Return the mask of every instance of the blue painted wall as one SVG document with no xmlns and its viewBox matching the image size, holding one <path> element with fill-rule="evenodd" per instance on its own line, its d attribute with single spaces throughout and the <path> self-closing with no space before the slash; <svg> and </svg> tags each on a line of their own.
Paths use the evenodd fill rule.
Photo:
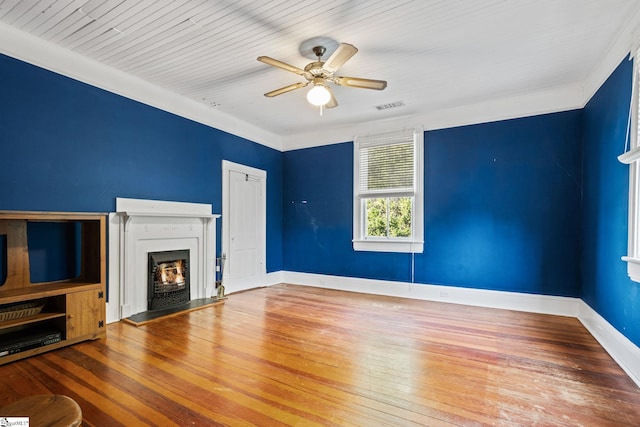
<svg viewBox="0 0 640 427">
<path fill-rule="evenodd" d="M 0 143 L 3 155 L 0 160 L 0 209 L 113 212 L 116 196 L 212 203 L 216 212 L 221 208 L 221 159 L 225 159 L 268 170 L 267 229 L 267 271 L 285 270 L 410 282 L 411 278 L 411 255 L 352 251 L 352 143 L 345 143 L 283 153 L 13 59 L 0 54 Z M 631 81 L 631 62 L 624 61 L 583 110 L 429 132 L 425 133 L 425 252 L 415 256 L 415 282 L 556 295 L 580 296 L 636 344 L 640 344 L 640 286 L 630 281 L 620 257 L 626 253 L 628 170 L 614 159 L 622 151 Z M 67 274 L 76 267 L 69 259 Z"/>
<path fill-rule="evenodd" d="M 0 142 L 2 154 L 0 160 L 0 210 L 25 210 L 107 212 L 115 210 L 115 197 L 124 197 L 169 200 L 213 204 L 214 212 L 221 212 L 222 178 L 221 160 L 225 159 L 266 170 L 268 191 L 267 212 L 267 271 L 280 271 L 282 266 L 282 154 L 278 151 L 59 75 L 0 54 Z"/>
<path fill-rule="evenodd" d="M 580 292 L 580 268 L 579 260 L 581 201 L 581 145 L 580 141 L 581 111 L 561 113 L 427 132 L 425 137 L 426 167 L 425 227 L 426 231 L 425 254 L 416 257 L 416 278 L 418 282 L 554 295 L 578 296 Z"/>
<path fill-rule="evenodd" d="M 580 279 L 581 111 L 561 113 L 430 132 L 425 133 L 425 253 L 415 255 L 415 282 L 567 296 L 580 296 Z M 411 278 L 411 255 L 352 251 L 352 199 L 353 147 L 351 143 L 327 146 L 286 152 L 284 156 L 284 179 L 287 184 L 284 191 L 284 266 L 286 270 L 409 282 Z"/>
<path fill-rule="evenodd" d="M 620 258 L 627 255 L 628 211 L 628 167 L 618 162 L 616 157 L 624 151 L 630 97 L 632 84 L 632 62 L 625 59 L 592 98 L 584 109 L 584 159 L 583 248 L 582 255 L 583 263 L 582 299 L 634 343 L 640 347 L 640 284 L 630 281 L 626 272 L 626 265 Z"/>
<path fill-rule="evenodd" d="M 81 228 L 79 223 L 64 223 L 34 222 L 27 225 L 27 230 L 29 253 L 30 281 L 34 283 L 53 281 L 78 277 L 81 273 L 80 268 L 81 244 L 80 240 L 81 234 Z"/>
</svg>

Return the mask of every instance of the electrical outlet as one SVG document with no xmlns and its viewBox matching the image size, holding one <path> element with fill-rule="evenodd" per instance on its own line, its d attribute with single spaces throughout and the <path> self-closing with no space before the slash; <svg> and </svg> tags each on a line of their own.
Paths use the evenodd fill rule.
<svg viewBox="0 0 640 427">
<path fill-rule="evenodd" d="M 449 298 L 449 292 L 445 291 L 440 291 L 440 297 L 443 298 Z"/>
</svg>

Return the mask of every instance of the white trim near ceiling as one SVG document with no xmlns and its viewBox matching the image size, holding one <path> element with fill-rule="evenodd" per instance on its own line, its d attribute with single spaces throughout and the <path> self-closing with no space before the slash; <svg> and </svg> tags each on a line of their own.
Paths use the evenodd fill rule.
<svg viewBox="0 0 640 427">
<path fill-rule="evenodd" d="M 115 69 L 56 45 L 48 42 L 4 24 L 0 22 L 0 53 L 94 86 L 177 115 L 238 136 L 263 145 L 282 151 L 281 138 L 277 135 L 183 96 L 157 86 L 124 72 Z"/>
<path fill-rule="evenodd" d="M 375 121 L 358 123 L 322 129 L 315 128 L 305 133 L 283 136 L 282 141 L 284 151 L 306 148 L 317 146 L 353 141 L 355 135 L 388 131 L 389 129 L 417 127 L 422 126 L 426 131 L 532 116 L 543 114 L 567 111 L 584 107 L 583 91 L 581 85 L 574 85 L 568 87 L 558 88 L 524 94 L 516 97 L 497 99 L 490 102 L 463 105 L 427 113 Z"/>
<path fill-rule="evenodd" d="M 631 14 L 626 24 L 622 27 L 614 41 L 609 48 L 605 56 L 593 70 L 591 70 L 584 84 L 583 95 L 583 106 L 587 104 L 588 102 L 612 73 L 619 64 L 621 60 L 631 52 L 637 50 L 638 41 L 640 40 L 640 7 L 637 7 L 635 13 Z"/>
</svg>

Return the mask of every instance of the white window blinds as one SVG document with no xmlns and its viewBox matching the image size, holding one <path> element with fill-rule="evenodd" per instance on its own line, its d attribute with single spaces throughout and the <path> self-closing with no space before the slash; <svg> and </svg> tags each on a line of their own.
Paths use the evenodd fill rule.
<svg viewBox="0 0 640 427">
<path fill-rule="evenodd" d="M 415 188 L 415 146 L 413 129 L 362 137 L 359 140 L 359 195 L 381 195 L 389 193 L 413 193 Z"/>
</svg>

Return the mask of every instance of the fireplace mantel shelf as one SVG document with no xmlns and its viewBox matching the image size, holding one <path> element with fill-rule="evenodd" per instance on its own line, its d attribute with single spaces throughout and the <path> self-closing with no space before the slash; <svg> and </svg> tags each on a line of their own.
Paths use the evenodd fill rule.
<svg viewBox="0 0 640 427">
<path fill-rule="evenodd" d="M 120 211 L 116 213 L 129 217 L 169 217 L 192 218 L 218 218 L 221 216 L 218 214 L 189 213 L 178 213 L 156 212 L 138 212 L 124 211 Z"/>
</svg>

